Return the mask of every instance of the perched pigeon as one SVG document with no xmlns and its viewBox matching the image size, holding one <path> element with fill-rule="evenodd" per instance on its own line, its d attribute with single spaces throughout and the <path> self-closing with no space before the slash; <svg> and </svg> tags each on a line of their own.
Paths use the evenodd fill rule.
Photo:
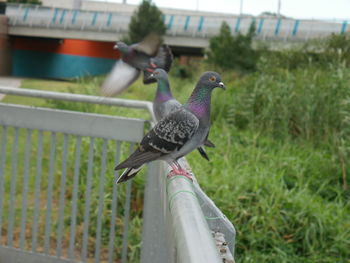
<svg viewBox="0 0 350 263">
<path fill-rule="evenodd" d="M 158 84 L 155 98 L 153 102 L 153 110 L 157 121 L 158 121 L 172 112 L 178 109 L 182 106 L 180 102 L 173 98 L 170 88 L 167 72 L 162 69 L 157 68 L 149 77 L 157 80 Z M 198 147 L 198 150 L 202 157 L 209 161 L 209 157 L 203 147 Z M 204 143 L 205 146 L 214 147 L 216 146 L 207 139 Z"/>
<path fill-rule="evenodd" d="M 206 139 L 210 127 L 210 114 L 211 94 L 213 89 L 217 87 L 225 88 L 223 83 L 219 74 L 215 72 L 205 72 L 200 78 L 195 88 L 187 102 L 177 110 L 164 117 L 145 135 L 136 151 L 129 156 L 125 161 L 116 166 L 115 170 L 127 168 L 117 180 L 117 183 L 126 181 L 134 177 L 144 164 L 156 160 L 164 160 L 171 166 L 173 170 L 172 174 L 179 174 L 192 179 L 187 171 L 178 164 L 177 160 L 202 145 Z"/>
<path fill-rule="evenodd" d="M 129 46 L 119 40 L 115 46 L 121 53 L 121 59 L 117 61 L 112 70 L 107 77 L 102 86 L 102 93 L 107 96 L 118 94 L 121 92 L 134 82 L 139 76 L 141 71 L 143 71 L 144 75 L 143 83 L 148 84 L 156 81 L 148 77 L 155 68 L 162 68 L 167 71 L 169 71 L 173 60 L 173 56 L 170 48 L 166 45 L 161 45 L 161 38 L 155 34 L 150 34 L 141 42 Z"/>
</svg>

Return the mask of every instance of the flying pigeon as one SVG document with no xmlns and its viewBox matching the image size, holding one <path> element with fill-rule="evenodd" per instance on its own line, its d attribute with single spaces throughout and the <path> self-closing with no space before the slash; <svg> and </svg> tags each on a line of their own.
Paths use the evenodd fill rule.
<svg viewBox="0 0 350 263">
<path fill-rule="evenodd" d="M 107 96 L 115 95 L 120 93 L 134 82 L 139 76 L 142 70 L 144 75 L 143 82 L 146 84 L 157 82 L 153 79 L 148 78 L 155 68 L 162 68 L 168 72 L 169 71 L 173 60 L 173 56 L 170 48 L 166 45 L 161 45 L 161 38 L 156 33 L 152 33 L 139 43 L 133 44 L 129 46 L 123 42 L 118 41 L 115 46 L 121 53 L 121 59 L 118 60 L 102 85 L 102 93 Z"/>
<path fill-rule="evenodd" d="M 153 70 L 155 71 L 149 77 L 157 80 L 158 84 L 155 98 L 153 102 L 153 110 L 157 121 L 158 121 L 172 112 L 178 109 L 183 105 L 173 97 L 171 92 L 168 78 L 168 74 L 162 69 L 157 69 Z M 198 150 L 202 157 L 209 161 L 209 157 L 203 147 L 199 146 Z M 204 145 L 211 147 L 216 147 L 213 143 L 206 138 Z"/>
<path fill-rule="evenodd" d="M 200 78 L 195 88 L 187 102 L 177 110 L 164 117 L 145 135 L 137 149 L 124 161 L 115 167 L 116 170 L 127 168 L 115 183 L 120 183 L 128 180 L 135 176 L 144 164 L 156 160 L 165 160 L 172 168 L 171 176 L 176 174 L 184 176 L 192 180 L 188 172 L 180 166 L 177 160 L 202 145 L 206 139 L 210 126 L 210 114 L 211 94 L 213 89 L 217 87 L 226 89 L 219 74 L 215 72 L 205 72 Z"/>
</svg>

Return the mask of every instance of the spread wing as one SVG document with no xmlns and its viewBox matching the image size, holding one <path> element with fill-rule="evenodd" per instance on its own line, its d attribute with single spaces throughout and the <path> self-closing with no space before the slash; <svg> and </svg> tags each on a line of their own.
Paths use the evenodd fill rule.
<svg viewBox="0 0 350 263">
<path fill-rule="evenodd" d="M 102 94 L 106 96 L 110 96 L 115 95 L 120 93 L 129 86 L 138 78 L 140 74 L 139 70 L 129 65 L 121 60 L 118 60 L 109 74 L 103 84 L 101 88 L 102 92 Z"/>
<path fill-rule="evenodd" d="M 162 41 L 160 36 L 158 34 L 154 33 L 151 33 L 145 37 L 142 41 L 136 44 L 133 44 L 132 47 L 133 48 L 141 52 L 143 52 L 153 57 L 154 55 L 155 57 L 157 53 Z"/>
</svg>

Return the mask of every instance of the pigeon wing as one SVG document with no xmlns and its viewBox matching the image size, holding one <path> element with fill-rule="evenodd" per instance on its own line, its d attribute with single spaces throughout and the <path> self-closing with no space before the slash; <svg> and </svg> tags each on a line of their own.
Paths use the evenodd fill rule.
<svg viewBox="0 0 350 263">
<path fill-rule="evenodd" d="M 197 130 L 199 125 L 199 121 L 197 117 L 190 112 L 183 108 L 180 109 L 171 113 L 159 121 L 156 125 L 144 138 L 141 143 L 142 147 L 149 149 L 153 151 L 160 151 L 164 155 L 180 149 L 185 143 L 191 139 L 193 135 Z"/>
<path fill-rule="evenodd" d="M 154 33 L 151 33 L 145 37 L 142 41 L 136 44 L 133 44 L 131 47 L 136 50 L 148 54 L 146 55 L 152 56 L 152 57 L 157 55 L 159 47 L 160 47 L 162 40 L 160 36 L 158 34 Z"/>
<path fill-rule="evenodd" d="M 140 74 L 139 70 L 129 65 L 122 60 L 118 60 L 104 82 L 101 89 L 102 90 L 102 94 L 106 96 L 110 96 L 115 95 L 120 93 L 129 86 L 138 78 Z"/>
<path fill-rule="evenodd" d="M 199 124 L 199 120 L 191 113 L 182 108 L 177 111 L 170 114 L 157 123 L 155 127 L 143 138 L 138 149 L 123 162 L 115 168 L 116 170 L 133 167 L 131 168 L 139 167 L 145 163 L 159 159 L 161 157 L 179 149 L 188 141 L 190 140 L 198 128 Z"/>
<path fill-rule="evenodd" d="M 171 66 L 173 59 L 173 55 L 170 48 L 166 45 L 162 45 L 159 49 L 157 54 L 156 56 L 151 58 L 151 63 L 157 67 L 157 68 L 161 68 L 168 72 L 170 71 Z M 150 78 L 150 74 L 152 74 L 152 72 L 148 71 L 150 68 L 147 69 L 142 72 L 144 73 L 143 82 L 145 84 L 149 84 L 155 82 L 156 82 L 156 80 L 152 78 Z M 154 70 L 153 66 L 151 69 L 153 69 Z"/>
<path fill-rule="evenodd" d="M 162 45 L 159 49 L 157 54 L 153 59 L 154 64 L 156 64 L 158 68 L 161 68 L 168 72 L 169 72 L 170 68 L 174 58 L 170 48 L 168 45 Z"/>
</svg>

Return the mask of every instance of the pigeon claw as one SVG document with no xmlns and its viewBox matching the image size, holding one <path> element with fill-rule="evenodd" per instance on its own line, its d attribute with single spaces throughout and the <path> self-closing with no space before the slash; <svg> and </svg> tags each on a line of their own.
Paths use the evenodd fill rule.
<svg viewBox="0 0 350 263">
<path fill-rule="evenodd" d="M 193 178 L 192 177 L 186 170 L 182 169 L 174 169 L 172 170 L 168 173 L 167 178 L 170 178 L 174 176 L 183 176 L 187 178 L 192 182 L 193 182 Z"/>
<path fill-rule="evenodd" d="M 150 65 L 154 68 L 157 68 L 157 65 L 155 63 L 151 62 L 150 61 Z"/>
</svg>

